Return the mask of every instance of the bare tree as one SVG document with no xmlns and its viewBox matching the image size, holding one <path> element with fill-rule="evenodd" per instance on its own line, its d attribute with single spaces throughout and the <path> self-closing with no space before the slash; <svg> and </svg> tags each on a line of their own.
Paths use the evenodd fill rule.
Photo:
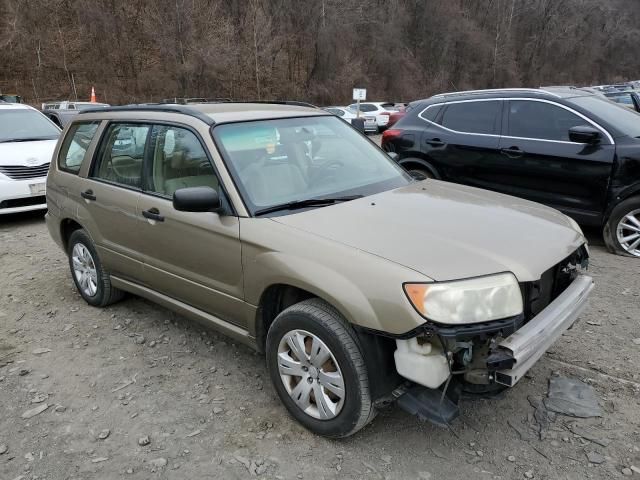
<svg viewBox="0 0 640 480">
<path fill-rule="evenodd" d="M 559 84 L 585 85 L 637 78 L 640 64 L 635 51 L 640 39 L 640 3 L 623 0 L 484 0 L 318 0 L 0 0 L 0 90 L 18 90 L 29 102 L 73 96 L 87 99 L 92 86 L 114 103 L 145 102 L 174 96 L 229 97 L 240 99 L 299 99 L 323 104 L 350 102 L 351 87 L 367 87 L 371 98 L 409 100 L 452 89 Z"/>
</svg>

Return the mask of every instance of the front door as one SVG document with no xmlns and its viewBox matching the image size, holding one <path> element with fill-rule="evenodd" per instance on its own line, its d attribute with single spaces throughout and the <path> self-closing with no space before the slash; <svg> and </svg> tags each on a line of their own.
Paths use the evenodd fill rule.
<svg viewBox="0 0 640 480">
<path fill-rule="evenodd" d="M 500 142 L 502 157 L 502 166 L 495 180 L 495 185 L 489 188 L 552 206 L 587 224 L 600 222 L 606 203 L 607 189 L 615 154 L 615 146 L 607 132 L 601 129 L 600 143 L 593 145 L 572 142 L 569 138 L 569 128 L 576 126 L 595 126 L 587 118 L 560 105 L 546 100 L 509 100 L 504 129 Z"/>
<path fill-rule="evenodd" d="M 149 142 L 151 154 L 147 156 L 143 193 L 139 202 L 137 215 L 142 224 L 138 234 L 145 246 L 143 254 L 144 268 L 144 280 L 152 289 L 223 319 L 237 324 L 240 320 L 239 309 L 242 303 L 243 291 L 239 221 L 237 217 L 209 212 L 181 212 L 173 209 L 172 196 L 177 189 L 189 187 L 208 186 L 217 190 L 222 198 L 226 198 L 212 163 L 197 135 L 189 129 L 173 125 L 154 125 Z"/>
</svg>

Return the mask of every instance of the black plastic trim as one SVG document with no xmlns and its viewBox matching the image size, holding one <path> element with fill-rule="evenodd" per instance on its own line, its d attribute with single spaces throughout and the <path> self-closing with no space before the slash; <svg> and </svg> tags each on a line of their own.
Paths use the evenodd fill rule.
<svg viewBox="0 0 640 480">
<path fill-rule="evenodd" d="M 463 339 L 485 335 L 491 335 L 502 331 L 505 336 L 509 335 L 522 326 L 525 322 L 525 318 L 524 313 L 510 318 L 472 324 L 456 325 L 445 326 L 429 321 L 407 332 L 400 334 L 394 334 L 359 326 L 354 325 L 354 329 L 374 335 L 401 340 L 409 339 L 420 335 L 429 334 L 439 336 L 445 339 Z"/>
</svg>

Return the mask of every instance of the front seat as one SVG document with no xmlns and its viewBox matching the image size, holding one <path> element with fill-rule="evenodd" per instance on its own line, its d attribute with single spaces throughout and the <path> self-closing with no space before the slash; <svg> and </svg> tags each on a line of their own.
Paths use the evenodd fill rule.
<svg viewBox="0 0 640 480">
<path fill-rule="evenodd" d="M 289 161 L 277 160 L 273 160 L 268 158 L 252 165 L 245 170 L 242 174 L 243 182 L 253 203 L 260 206 L 271 205 L 296 199 L 306 191 L 307 185 L 305 181 L 301 170 L 299 166 Z"/>
</svg>

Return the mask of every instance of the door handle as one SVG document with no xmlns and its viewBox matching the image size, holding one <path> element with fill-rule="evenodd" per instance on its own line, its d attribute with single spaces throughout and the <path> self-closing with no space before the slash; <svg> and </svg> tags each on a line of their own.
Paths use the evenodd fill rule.
<svg viewBox="0 0 640 480">
<path fill-rule="evenodd" d="M 96 199 L 96 197 L 91 189 L 89 189 L 80 193 L 81 197 L 82 197 L 87 200 L 95 201 Z"/>
<path fill-rule="evenodd" d="M 426 143 L 434 147 L 441 146 L 445 145 L 445 143 L 438 138 L 434 138 L 430 140 L 425 141 L 427 142 Z"/>
<path fill-rule="evenodd" d="M 159 210 L 154 207 L 149 209 L 142 212 L 143 216 L 148 219 L 153 220 L 160 222 L 164 222 L 164 216 L 160 214 Z"/>
<path fill-rule="evenodd" d="M 506 148 L 500 150 L 501 152 L 502 153 L 512 158 L 521 157 L 525 152 L 520 149 L 520 148 L 513 146 L 512 147 Z"/>
</svg>

